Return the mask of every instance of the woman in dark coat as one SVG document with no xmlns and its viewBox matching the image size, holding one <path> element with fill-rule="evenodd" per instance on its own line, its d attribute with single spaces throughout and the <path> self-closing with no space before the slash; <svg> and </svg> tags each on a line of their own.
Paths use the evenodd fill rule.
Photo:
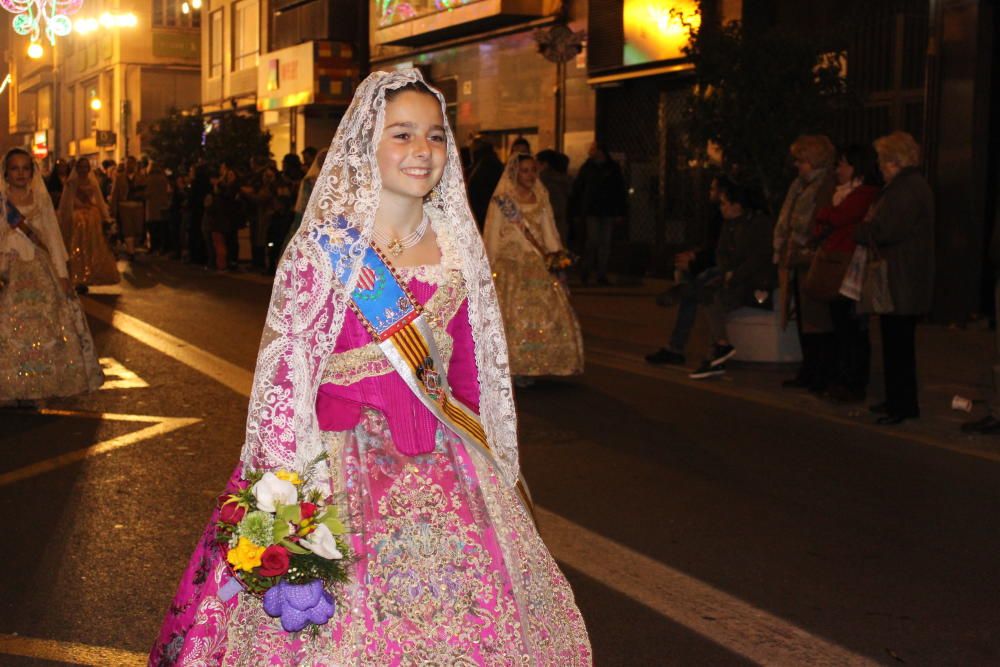
<svg viewBox="0 0 1000 667">
<path fill-rule="evenodd" d="M 880 315 L 885 386 L 885 402 L 871 407 L 873 412 L 880 413 L 879 424 L 898 424 L 905 420 L 919 417 L 915 344 L 915 328 L 918 321 L 930 311 L 934 281 L 934 204 L 932 191 L 917 167 L 919 160 L 919 147 L 911 135 L 903 132 L 895 132 L 877 140 L 874 144 L 886 184 L 866 219 L 856 232 L 856 241 L 875 246 L 887 265 L 889 289 L 893 303 L 892 313 Z"/>
</svg>

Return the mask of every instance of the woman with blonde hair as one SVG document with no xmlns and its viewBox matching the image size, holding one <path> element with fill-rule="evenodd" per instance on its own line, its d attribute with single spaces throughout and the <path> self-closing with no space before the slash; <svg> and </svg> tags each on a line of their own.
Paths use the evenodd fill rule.
<svg viewBox="0 0 1000 667">
<path fill-rule="evenodd" d="M 872 406 L 872 411 L 880 415 L 878 423 L 893 425 L 919 416 L 915 342 L 915 327 L 920 318 L 930 312 L 934 282 L 934 197 L 929 185 L 918 167 L 920 156 L 919 146 L 910 134 L 898 131 L 875 140 L 874 144 L 885 185 L 863 224 L 858 227 L 855 238 L 860 243 L 875 248 L 887 264 L 889 292 L 892 298 L 892 313 L 880 314 L 885 391 L 885 402 Z"/>
<path fill-rule="evenodd" d="M 836 151 L 830 139 L 823 135 L 802 135 L 791 145 L 790 150 L 798 175 L 789 188 L 774 229 L 774 262 L 779 266 L 779 283 L 782 287 L 781 302 L 783 321 L 787 321 L 793 301 L 803 359 L 796 377 L 784 382 L 785 387 L 806 388 L 815 392 L 825 391 L 830 380 L 834 355 L 834 342 L 828 304 L 809 298 L 801 288 L 814 254 L 813 239 L 816 213 L 831 204 L 835 185 L 833 169 Z"/>
</svg>

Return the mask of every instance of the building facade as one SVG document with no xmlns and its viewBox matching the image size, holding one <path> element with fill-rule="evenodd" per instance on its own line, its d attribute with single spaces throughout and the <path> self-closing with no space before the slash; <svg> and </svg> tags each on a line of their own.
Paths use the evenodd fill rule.
<svg viewBox="0 0 1000 667">
<path fill-rule="evenodd" d="M 329 145 L 337 125 L 352 97 L 366 60 L 364 55 L 366 15 L 363 4 L 347 0 L 206 0 L 203 6 L 202 53 L 202 108 L 207 118 L 228 110 L 259 111 L 262 128 L 271 133 L 271 154 L 279 159 L 286 153 L 298 153 L 307 146 L 322 147 Z"/>
<path fill-rule="evenodd" d="M 555 147 L 571 156 L 570 171 L 575 173 L 585 158 L 594 134 L 594 92 L 586 83 L 585 51 L 570 52 L 568 61 L 560 64 L 546 59 L 539 48 L 555 26 L 567 26 L 578 42 L 586 34 L 587 3 L 579 1 L 531 0 L 461 0 L 449 3 L 421 2 L 371 2 L 371 69 L 380 71 L 416 65 L 447 98 L 449 119 L 460 145 L 467 145 L 476 135 L 491 140 L 500 150 L 501 159 L 506 157 L 510 143 L 519 136 L 527 138 L 533 151 Z"/>
<path fill-rule="evenodd" d="M 704 174 L 699 165 L 688 163 L 683 123 L 687 97 L 693 83 L 690 66 L 681 50 L 686 39 L 681 23 L 692 20 L 692 11 L 700 4 L 705 21 L 741 21 L 745 31 L 784 29 L 815 37 L 818 44 L 831 42 L 830 28 L 851 19 L 849 28 L 833 35 L 834 45 L 844 53 L 848 85 L 858 99 L 827 131 L 836 144 L 868 143 L 897 129 L 911 133 L 922 146 L 923 166 L 937 197 L 937 281 L 933 319 L 946 322 L 964 322 L 973 314 L 991 311 L 994 274 L 986 255 L 998 212 L 996 190 L 1000 169 L 997 148 L 1000 138 L 994 81 L 998 78 L 998 14 L 995 0 L 819 0 L 807 3 L 790 0 L 627 0 L 590 4 L 587 68 L 587 83 L 596 88 L 595 132 L 624 168 L 630 191 L 628 240 L 648 247 L 652 271 L 671 275 L 673 254 L 679 246 L 699 242 L 704 210 Z M 774 151 L 787 152 L 788 146 L 774 146 Z"/>
<path fill-rule="evenodd" d="M 9 24 L 3 26 L 7 34 L 12 89 L 8 108 L 10 143 L 31 147 L 37 157 L 47 162 L 54 158 L 85 156 L 98 159 L 120 159 L 127 155 L 142 155 L 144 129 L 173 108 L 195 108 L 199 102 L 199 16 L 182 13 L 182 0 L 135 0 L 126 11 L 135 16 L 135 26 L 101 26 L 87 34 L 76 31 L 52 44 L 43 40 L 44 55 L 36 60 L 27 56 L 28 39 L 11 33 Z M 92 0 L 73 16 L 74 21 L 97 18 L 106 12 L 125 12 L 115 2 Z"/>
</svg>

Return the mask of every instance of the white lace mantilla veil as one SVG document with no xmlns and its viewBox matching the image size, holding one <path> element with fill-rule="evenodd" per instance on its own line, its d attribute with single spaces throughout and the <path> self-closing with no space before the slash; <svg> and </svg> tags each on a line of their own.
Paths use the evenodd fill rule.
<svg viewBox="0 0 1000 667">
<path fill-rule="evenodd" d="M 538 239 L 549 253 L 562 250 L 563 246 L 554 219 L 554 214 L 548 192 L 541 179 L 536 177 L 532 190 L 538 204 L 540 213 L 539 222 L 542 229 L 542 237 Z M 520 162 L 518 153 L 513 153 L 508 159 L 503 174 L 494 191 L 493 197 L 506 197 L 516 202 L 516 194 L 518 171 Z M 493 254 L 498 252 L 501 244 L 500 237 L 500 225 L 488 217 L 483 233 L 484 242 L 489 252 Z"/>
<path fill-rule="evenodd" d="M 37 161 L 32 158 L 34 168 L 30 187 L 33 195 L 33 204 L 37 212 L 32 218 L 34 231 L 45 246 L 58 276 L 64 278 L 68 277 L 67 261 L 68 257 L 54 208 L 41 174 L 41 168 Z M 19 231 L 11 229 L 6 219 L 7 211 L 8 185 L 3 173 L 7 159 L 13 149 L 5 153 L 0 164 L 0 231 L 0 249 L 15 250 L 22 261 L 32 261 L 35 256 L 35 245 L 29 238 Z"/>
<path fill-rule="evenodd" d="M 360 85 L 336 133 L 307 206 L 302 223 L 278 265 L 255 372 L 248 413 L 246 436 L 241 458 L 245 469 L 304 468 L 324 452 L 314 408 L 323 369 L 338 338 L 363 253 L 370 241 L 382 185 L 375 154 L 383 129 L 387 92 L 424 79 L 415 68 L 400 71 L 371 73 Z M 447 119 L 443 95 L 431 88 L 440 103 L 447 136 L 447 161 L 441 178 L 424 205 L 443 252 L 442 262 L 461 271 L 468 294 L 469 313 L 481 391 L 481 418 L 502 480 L 513 486 L 519 477 L 516 420 L 502 320 L 486 254 L 469 207 L 457 146 Z M 342 255 L 341 266 L 334 267 L 318 241 L 325 235 L 349 244 L 349 252 Z M 352 243 L 337 222 L 342 215 L 359 235 Z M 337 281 L 336 275 L 347 276 L 346 287 Z"/>
</svg>

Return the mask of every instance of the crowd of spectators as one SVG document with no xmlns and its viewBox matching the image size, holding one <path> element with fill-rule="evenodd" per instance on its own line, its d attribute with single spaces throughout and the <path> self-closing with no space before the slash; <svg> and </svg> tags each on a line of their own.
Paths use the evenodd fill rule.
<svg viewBox="0 0 1000 667">
<path fill-rule="evenodd" d="M 652 364 L 686 364 L 685 351 L 699 305 L 705 308 L 710 331 L 709 356 L 689 376 L 702 379 L 724 374 L 727 361 L 737 354 L 727 335 L 727 313 L 739 307 L 778 309 L 780 326 L 795 325 L 803 357 L 796 375 L 783 383 L 786 388 L 807 390 L 836 402 L 855 403 L 867 400 L 871 353 L 869 325 L 874 316 L 878 318 L 885 384 L 884 400 L 870 406 L 881 424 L 891 425 L 919 417 L 915 326 L 930 310 L 934 277 L 934 196 L 919 168 L 919 147 L 910 134 L 896 131 L 867 146 L 852 145 L 836 150 L 829 138 L 818 134 L 799 137 L 789 149 L 796 173 L 773 223 L 760 199 L 730 175 L 715 176 L 708 196 L 718 211 L 708 222 L 708 244 L 679 253 L 675 259 L 675 285 L 659 297 L 660 305 L 679 307 L 669 344 L 645 358 Z"/>
<path fill-rule="evenodd" d="M 109 239 L 125 259 L 134 260 L 138 250 L 165 255 L 217 271 L 237 271 L 239 256 L 239 231 L 248 227 L 251 249 L 250 264 L 252 269 L 267 274 L 273 274 L 285 243 L 304 207 L 308 194 L 303 198 L 300 189 L 318 152 L 309 146 L 299 155 L 284 155 L 280 167 L 267 156 L 252 156 L 247 165 L 222 162 L 214 164 L 201 159 L 172 172 L 147 158 L 128 157 L 120 162 L 105 159 L 95 173 L 101 192 L 107 203 L 110 217 L 108 228 Z M 56 207 L 75 162 L 59 160 L 54 163 L 44 181 Z M 310 189 L 318 173 L 318 169 L 306 186 Z"/>
</svg>

